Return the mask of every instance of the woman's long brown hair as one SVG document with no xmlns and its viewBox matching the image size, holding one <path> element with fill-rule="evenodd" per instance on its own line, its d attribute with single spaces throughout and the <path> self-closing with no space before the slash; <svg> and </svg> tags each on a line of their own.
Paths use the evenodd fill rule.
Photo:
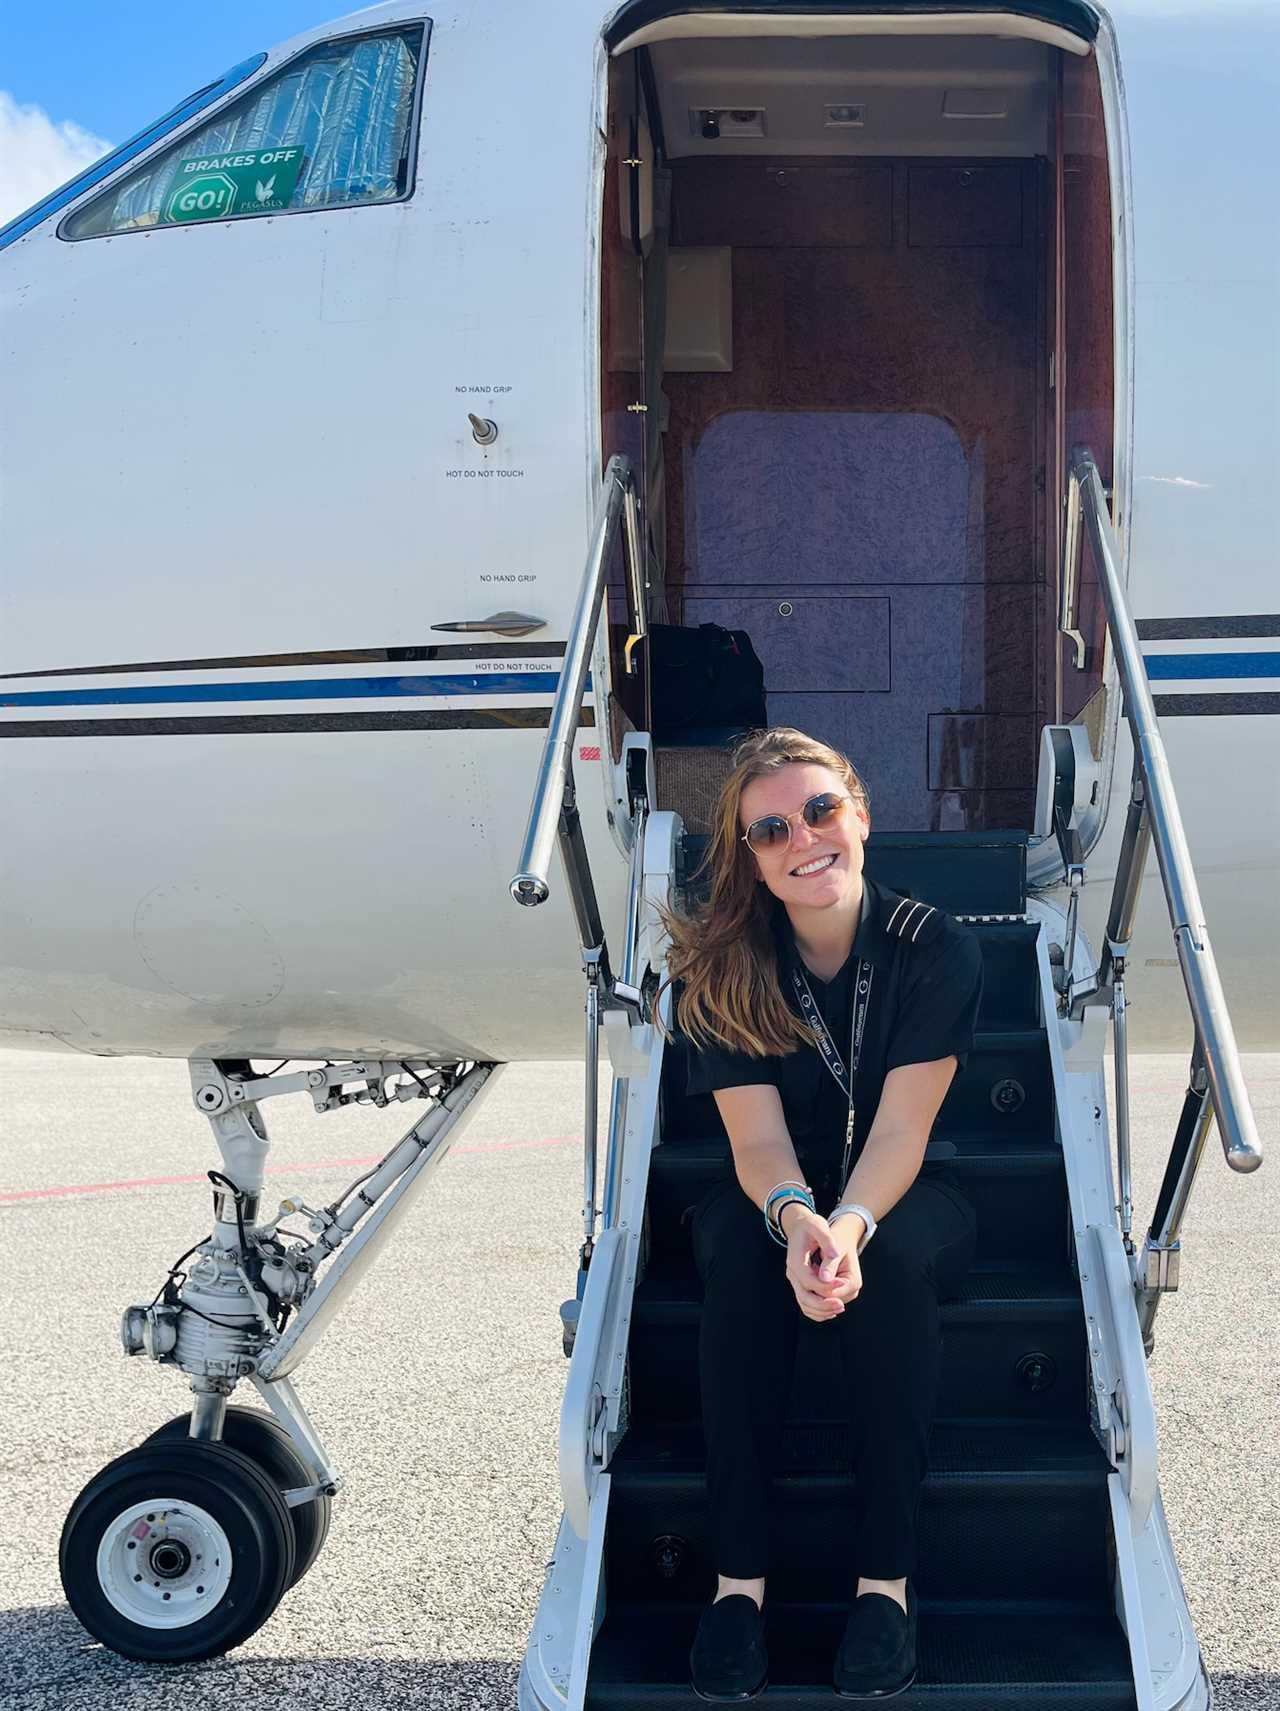
<svg viewBox="0 0 1280 1711">
<path fill-rule="evenodd" d="M 853 766 L 841 752 L 791 727 L 775 727 L 748 735 L 734 750 L 731 770 L 722 785 L 713 811 L 710 844 L 698 874 L 711 873 L 709 902 L 685 916 L 661 910 L 671 943 L 668 955 L 668 983 L 682 982 L 676 1008 L 677 1025 L 696 1046 L 720 1045 L 756 1057 L 788 1053 L 812 1041 L 812 1033 L 786 1003 L 779 983 L 776 952 L 770 922 L 774 900 L 741 836 L 738 811 L 745 786 L 792 763 L 818 764 L 841 777 L 854 800 L 867 804 L 867 791 Z"/>
</svg>

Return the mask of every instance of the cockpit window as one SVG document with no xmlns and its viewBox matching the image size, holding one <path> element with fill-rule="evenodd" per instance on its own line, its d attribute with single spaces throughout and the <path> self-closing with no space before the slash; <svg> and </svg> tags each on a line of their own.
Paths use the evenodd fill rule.
<svg viewBox="0 0 1280 1711">
<path fill-rule="evenodd" d="M 191 133 L 149 165 L 70 218 L 61 235 L 72 240 L 170 225 L 383 203 L 404 198 L 411 189 L 412 125 L 426 26 L 420 23 L 382 33 L 334 40 L 305 51 L 245 97 L 223 109 L 211 123 Z"/>
</svg>

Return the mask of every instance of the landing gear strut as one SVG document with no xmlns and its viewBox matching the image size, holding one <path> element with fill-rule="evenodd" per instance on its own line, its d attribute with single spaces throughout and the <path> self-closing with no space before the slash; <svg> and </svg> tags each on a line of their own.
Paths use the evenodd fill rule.
<svg viewBox="0 0 1280 1711">
<path fill-rule="evenodd" d="M 189 1377 L 194 1406 L 96 1475 L 75 1500 L 62 1533 L 60 1567 L 68 1602 L 91 1634 L 126 1657 L 153 1662 L 197 1661 L 218 1655 L 243 1642 L 271 1615 L 280 1599 L 313 1565 L 324 1542 L 339 1481 L 290 1377 L 459 1133 L 498 1066 L 433 1066 L 424 1062 L 357 1062 L 258 1078 L 249 1064 L 196 1060 L 190 1064 L 195 1105 L 212 1123 L 224 1169 L 209 1172 L 214 1188 L 214 1230 L 177 1262 L 153 1301 L 128 1308 L 121 1324 L 125 1352 L 179 1367 Z M 260 1101 L 288 1091 L 307 1091 L 318 1113 L 350 1104 L 426 1099 L 431 1107 L 382 1161 L 324 1208 L 287 1199 L 268 1223 L 259 1219 L 268 1138 Z M 228 1401 L 239 1379 L 248 1377 L 272 1412 L 233 1406 Z M 298 1218 L 307 1221 L 307 1234 L 286 1225 Z"/>
</svg>

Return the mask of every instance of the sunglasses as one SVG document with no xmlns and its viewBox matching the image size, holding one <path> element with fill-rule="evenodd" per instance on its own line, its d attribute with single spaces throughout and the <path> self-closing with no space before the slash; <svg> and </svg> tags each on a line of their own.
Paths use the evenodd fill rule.
<svg viewBox="0 0 1280 1711">
<path fill-rule="evenodd" d="M 757 853 L 790 847 L 792 833 L 792 824 L 802 818 L 810 829 L 816 830 L 833 822 L 842 811 L 845 804 L 854 800 L 846 793 L 822 792 L 811 797 L 792 815 L 770 814 L 753 821 L 747 828 L 741 840 Z"/>
</svg>

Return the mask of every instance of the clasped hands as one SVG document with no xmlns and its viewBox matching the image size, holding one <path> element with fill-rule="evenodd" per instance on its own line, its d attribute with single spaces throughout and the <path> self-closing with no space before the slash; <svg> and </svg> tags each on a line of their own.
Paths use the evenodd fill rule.
<svg viewBox="0 0 1280 1711">
<path fill-rule="evenodd" d="M 862 1273 L 856 1249 L 865 1227 L 857 1214 L 846 1214 L 829 1225 L 826 1219 L 797 1202 L 783 1209 L 786 1216 L 782 1227 L 787 1237 L 786 1275 L 793 1288 L 802 1314 L 818 1323 L 843 1315 L 847 1303 L 857 1296 L 862 1286 Z"/>
</svg>

